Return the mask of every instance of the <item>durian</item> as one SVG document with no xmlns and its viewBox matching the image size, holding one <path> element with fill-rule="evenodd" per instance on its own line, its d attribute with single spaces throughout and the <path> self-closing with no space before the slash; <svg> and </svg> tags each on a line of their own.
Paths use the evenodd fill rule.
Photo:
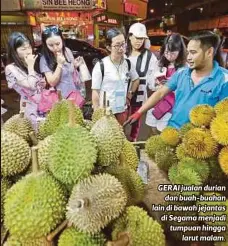
<svg viewBox="0 0 228 246">
<path fill-rule="evenodd" d="M 95 141 L 93 137 L 84 127 L 77 125 L 73 126 L 67 126 L 61 127 L 61 130 L 55 133 L 52 137 L 50 145 L 49 158 L 49 170 L 57 180 L 64 184 L 71 186 L 75 184 L 80 180 L 90 175 L 96 161 L 97 157 L 97 150 Z"/>
<path fill-rule="evenodd" d="M 90 131 L 93 125 L 93 122 L 89 120 L 84 120 L 84 127 L 89 131 Z"/>
<path fill-rule="evenodd" d="M 161 138 L 164 142 L 165 143 L 172 146 L 177 146 L 180 141 L 179 133 L 178 130 L 172 127 L 166 127 L 161 133 L 161 135 L 160 133 Z"/>
<path fill-rule="evenodd" d="M 193 185 L 199 186 L 197 185 L 202 185 L 202 180 L 199 174 L 191 168 L 177 165 L 173 165 L 169 170 L 168 175 L 170 180 L 172 184 Z M 184 191 L 183 190 L 182 195 L 188 195 L 188 196 L 193 194 L 197 195 L 200 193 L 197 191 Z"/>
<path fill-rule="evenodd" d="M 228 112 L 225 113 L 217 116 L 213 119 L 213 120 L 211 124 L 210 129 L 212 136 L 218 143 L 225 146 L 228 145 Z"/>
<path fill-rule="evenodd" d="M 133 144 L 127 140 L 125 138 L 124 142 L 123 147 L 121 154 L 123 159 L 124 164 L 130 167 L 134 170 L 136 170 L 138 166 L 139 160 L 136 150 Z"/>
<path fill-rule="evenodd" d="M 188 122 L 190 123 L 187 123 L 183 125 L 182 126 L 179 130 L 179 134 L 182 139 L 188 131 L 195 128 L 195 127 L 192 123 Z"/>
<path fill-rule="evenodd" d="M 4 130 L 12 132 L 16 134 L 24 139 L 28 142 L 30 141 L 30 136 L 28 135 L 32 132 L 34 132 L 32 125 L 32 124 L 28 119 L 24 118 L 24 117 L 22 113 L 13 116 L 4 123 L 3 128 Z"/>
<path fill-rule="evenodd" d="M 11 181 L 5 178 L 1 178 L 1 222 L 3 221 L 4 213 L 4 207 L 3 207 L 4 205 L 5 195 L 8 189 L 11 187 L 12 183 L 10 182 Z"/>
<path fill-rule="evenodd" d="M 5 246 L 54 246 L 54 243 L 49 241 L 44 237 L 41 238 L 28 240 L 24 241 L 20 241 L 16 238 L 14 236 L 10 236 L 7 241 L 4 245 Z"/>
<path fill-rule="evenodd" d="M 210 171 L 208 163 L 205 161 L 192 158 L 184 158 L 178 163 L 178 167 L 182 168 L 180 167 L 186 168 L 184 167 L 190 168 L 197 172 L 198 174 L 201 178 L 203 182 L 207 181 L 209 174 Z"/>
<path fill-rule="evenodd" d="M 124 140 L 125 137 L 123 131 L 120 126 L 116 119 L 115 119 L 110 116 L 104 116 L 99 120 L 95 123 L 91 130 L 91 133 L 95 136 L 97 144 L 98 144 L 98 164 L 102 166 L 108 166 L 112 164 L 117 162 L 118 159 L 123 148 Z"/>
<path fill-rule="evenodd" d="M 177 163 L 178 161 L 178 160 L 175 154 L 175 150 L 170 147 L 167 146 L 166 148 L 159 150 L 160 151 L 155 154 L 155 161 L 159 168 L 164 171 L 168 171 L 168 170 L 172 165 Z"/>
<path fill-rule="evenodd" d="M 226 175 L 228 175 L 228 146 L 225 147 L 220 151 L 219 156 L 219 163 L 221 168 Z"/>
<path fill-rule="evenodd" d="M 47 137 L 43 140 L 38 142 L 38 160 L 39 166 L 41 170 L 48 171 L 49 159 L 49 154 L 50 144 L 52 141 L 53 136 L 51 135 Z"/>
<path fill-rule="evenodd" d="M 119 166 L 115 167 L 107 167 L 106 172 L 116 177 L 121 183 L 126 192 L 128 200 L 127 202 L 127 206 L 133 205 L 137 204 L 143 200 L 145 191 L 145 188 L 142 180 L 138 173 L 134 170 L 127 166 Z"/>
<path fill-rule="evenodd" d="M 163 141 L 160 136 L 161 135 L 156 135 L 151 137 L 146 141 L 145 146 L 145 150 L 147 154 L 150 158 L 154 160 L 155 156 L 155 154 L 166 147 L 168 146 L 163 142 Z"/>
<path fill-rule="evenodd" d="M 66 206 L 66 199 L 63 190 L 57 181 L 51 176 L 43 171 L 39 172 L 38 170 L 37 155 L 37 147 L 34 147 L 32 152 L 33 162 L 33 173 L 26 176 L 11 187 L 6 193 L 4 207 L 5 214 L 4 221 L 6 227 L 12 235 L 20 241 L 25 241 L 42 238 L 46 236 L 64 219 Z"/>
<path fill-rule="evenodd" d="M 106 114 L 106 109 L 104 108 L 99 108 L 95 110 L 92 115 L 92 119 L 93 125 L 95 123 L 104 116 L 106 115 L 105 112 Z"/>
<path fill-rule="evenodd" d="M 189 117 L 192 124 L 199 127 L 204 126 L 206 127 L 209 126 L 212 120 L 215 116 L 216 115 L 213 107 L 209 105 L 205 104 L 201 104 L 203 105 L 198 105 L 193 108 L 192 109 L 190 112 Z"/>
<path fill-rule="evenodd" d="M 137 246 L 164 246 L 166 245 L 164 232 L 160 224 L 147 215 L 147 213 L 141 208 L 135 206 L 131 206 L 126 209 L 124 214 L 119 218 L 115 222 L 113 227 L 112 238 L 113 240 L 117 240 L 120 238 L 121 234 L 126 236 L 128 239 L 128 245 Z M 117 245 L 122 245 L 121 243 Z"/>
<path fill-rule="evenodd" d="M 14 133 L 8 131 L 2 130 L 1 131 L 1 175 L 5 177 L 10 176 L 12 176 L 22 172 L 27 168 L 30 162 L 31 154 L 30 148 L 28 144 L 25 140 Z"/>
<path fill-rule="evenodd" d="M 68 228 L 65 230 L 63 232 L 60 236 L 58 243 L 58 246 L 103 246 L 105 243 L 105 238 L 103 234 L 101 233 L 96 234 L 92 236 L 90 235 L 79 231 L 75 228 L 71 227 L 72 228 Z"/>
<path fill-rule="evenodd" d="M 6 193 L 4 206 L 5 214 L 4 221 L 7 229 L 9 229 L 10 233 L 20 240 L 23 241 L 44 237 L 57 226 L 64 218 L 66 202 L 63 192 L 59 184 L 48 174 L 41 172 L 37 174 L 33 173 L 28 175 L 11 187 Z"/>
<path fill-rule="evenodd" d="M 83 126 L 84 122 L 83 119 L 83 115 L 80 109 L 74 105 L 72 101 L 67 100 L 63 100 L 55 104 L 49 113 L 44 123 L 40 125 L 39 130 L 39 134 L 40 138 L 44 138 L 54 133 L 62 126 L 63 126 L 68 123 L 71 106 L 73 106 L 74 110 L 73 111 L 73 115 L 72 115 L 74 123 Z"/>
<path fill-rule="evenodd" d="M 185 149 L 183 144 L 179 144 L 176 149 L 176 155 L 179 160 L 183 159 L 183 158 L 187 157 L 187 154 L 185 153 Z"/>
<path fill-rule="evenodd" d="M 216 104 L 214 108 L 217 116 L 220 115 L 225 114 L 223 113 L 228 112 L 228 97 L 226 97 L 226 98 Z"/>
<path fill-rule="evenodd" d="M 71 223 L 81 231 L 92 234 L 98 233 L 102 229 L 112 220 L 118 217 L 125 207 L 127 200 L 127 196 L 121 183 L 113 176 L 109 174 L 101 174 L 88 177 L 77 184 L 73 189 L 68 203 L 66 216 L 70 223 Z"/>
<path fill-rule="evenodd" d="M 184 138 L 183 137 L 183 142 L 184 148 L 186 153 L 191 157 L 202 159 L 208 158 L 214 156 L 217 152 L 218 146 L 216 142 L 212 137 L 209 131 L 210 130 L 204 130 L 199 128 L 195 128 L 187 132 Z"/>
</svg>

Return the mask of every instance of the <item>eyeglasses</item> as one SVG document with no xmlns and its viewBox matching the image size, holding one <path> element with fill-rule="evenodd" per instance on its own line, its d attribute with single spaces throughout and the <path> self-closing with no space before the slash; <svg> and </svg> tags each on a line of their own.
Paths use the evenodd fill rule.
<svg viewBox="0 0 228 246">
<path fill-rule="evenodd" d="M 172 51 L 174 52 L 168 51 L 166 50 L 164 53 L 164 55 L 169 56 L 173 56 L 171 57 L 176 56 L 179 54 L 179 51 Z"/>
<path fill-rule="evenodd" d="M 52 33 L 51 32 L 56 34 L 59 33 L 60 30 L 59 30 L 58 26 L 51 26 L 49 27 L 45 27 L 45 30 L 44 28 L 43 32 L 45 35 Z"/>
<path fill-rule="evenodd" d="M 111 46 L 113 47 L 117 50 L 120 50 L 121 48 L 125 49 L 127 46 L 127 44 L 125 43 L 120 44 Z"/>
</svg>

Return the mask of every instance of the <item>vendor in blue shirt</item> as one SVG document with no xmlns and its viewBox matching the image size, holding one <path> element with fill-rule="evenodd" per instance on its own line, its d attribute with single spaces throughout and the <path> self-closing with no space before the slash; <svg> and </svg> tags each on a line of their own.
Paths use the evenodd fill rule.
<svg viewBox="0 0 228 246">
<path fill-rule="evenodd" d="M 176 97 L 172 115 L 169 121 L 168 126 L 179 128 L 185 123 L 189 122 L 189 113 L 192 108 L 200 104 L 208 104 L 214 107 L 214 105 L 228 96 L 228 70 L 222 67 L 222 61 L 219 44 L 220 44 L 220 38 L 215 33 L 208 31 L 204 31 L 191 38 L 188 44 L 187 51 L 187 61 L 189 66 L 178 70 L 165 85 L 155 92 L 152 95 L 138 111 L 129 117 L 125 124 L 129 123 L 131 124 L 138 120 L 146 111 L 153 107 L 164 97 L 171 91 L 175 91 L 175 95 Z"/>
</svg>

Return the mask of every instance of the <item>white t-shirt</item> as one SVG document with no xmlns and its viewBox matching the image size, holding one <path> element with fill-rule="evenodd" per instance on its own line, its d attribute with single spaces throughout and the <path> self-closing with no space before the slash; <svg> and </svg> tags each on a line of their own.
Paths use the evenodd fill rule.
<svg viewBox="0 0 228 246">
<path fill-rule="evenodd" d="M 124 112 L 126 107 L 119 107 L 120 103 L 126 105 L 126 99 L 128 84 L 129 79 L 134 82 L 139 77 L 136 71 L 134 64 L 131 63 L 131 68 L 128 72 L 128 64 L 125 59 L 119 66 L 115 64 L 111 61 L 110 56 L 106 56 L 108 57 L 103 58 L 104 68 L 104 77 L 102 82 L 102 75 L 99 61 L 97 62 L 92 72 L 92 89 L 100 90 L 100 103 L 101 108 L 103 105 L 103 99 L 104 91 L 106 91 L 106 100 L 109 100 L 109 105 L 113 113 L 119 113 Z"/>
<path fill-rule="evenodd" d="M 150 90 L 154 90 L 155 80 L 154 75 L 157 70 L 158 72 L 159 67 L 158 66 L 158 61 L 155 55 L 152 53 L 149 64 L 146 76 L 141 78 L 140 76 L 140 80 L 141 79 L 145 78 L 146 80 L 146 85 L 143 97 L 144 97 L 141 101 L 145 102 L 147 99 L 147 93 L 146 86 L 147 88 L 147 85 Z M 141 65 L 141 67 L 140 71 L 144 72 L 146 64 L 147 60 L 147 52 L 146 52 L 143 57 Z M 128 58 L 134 65 L 136 68 L 136 64 L 137 62 L 138 56 L 129 56 Z M 140 91 L 140 88 L 139 89 Z"/>
</svg>

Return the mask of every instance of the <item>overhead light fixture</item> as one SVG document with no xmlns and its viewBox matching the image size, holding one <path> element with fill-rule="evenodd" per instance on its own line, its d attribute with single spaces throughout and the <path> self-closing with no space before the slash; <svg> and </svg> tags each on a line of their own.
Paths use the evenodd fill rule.
<svg viewBox="0 0 228 246">
<path fill-rule="evenodd" d="M 165 5 L 166 6 L 169 4 L 166 2 Z"/>
<path fill-rule="evenodd" d="M 154 9 L 152 9 L 151 8 L 150 13 L 154 13 Z"/>
</svg>

